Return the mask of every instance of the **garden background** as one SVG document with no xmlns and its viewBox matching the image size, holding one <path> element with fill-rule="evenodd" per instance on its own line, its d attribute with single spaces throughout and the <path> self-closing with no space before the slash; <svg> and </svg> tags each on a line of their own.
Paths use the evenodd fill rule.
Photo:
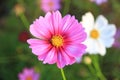
<svg viewBox="0 0 120 80">
<path fill-rule="evenodd" d="M 39 73 L 40 73 L 40 80 L 62 80 L 62 75 L 61 77 L 60 71 L 54 63 L 54 65 L 44 64 L 40 61 L 39 62 L 36 56 L 32 54 L 31 50 L 26 42 L 27 38 L 34 37 L 30 34 L 29 30 L 29 26 L 26 27 L 26 25 L 31 25 L 34 20 L 40 16 L 44 16 L 45 14 L 41 9 L 40 7 L 39 0 L 0 0 L 0 80 L 18 80 L 18 75 L 25 67 L 29 68 L 34 67 L 35 71 Z M 60 12 L 61 12 L 63 16 L 67 14 L 75 15 L 76 19 L 77 18 L 80 22 L 83 15 L 87 12 L 91 12 L 94 14 L 95 18 L 99 15 L 101 14 L 105 16 L 108 19 L 109 23 L 115 24 L 117 28 L 117 30 L 120 26 L 120 0 L 108 0 L 108 2 L 103 3 L 99 5 L 98 6 L 95 2 L 91 2 L 90 0 L 62 0 L 61 3 L 61 7 Z M 99 55 L 100 59 L 99 61 L 101 70 L 107 79 L 108 80 L 120 80 L 120 47 L 116 47 L 112 47 L 107 49 L 107 52 L 105 56 L 103 56 Z M 95 75 L 96 74 L 92 74 L 89 70 L 88 65 L 85 64 L 84 59 L 84 55 L 80 63 L 76 63 L 72 65 L 68 66 L 67 65 L 64 69 L 67 80 L 98 80 Z M 16 4 L 21 4 L 24 8 L 24 16 L 18 15 L 16 15 L 15 8 Z M 23 21 L 25 17 L 28 21 L 28 24 L 24 24 L 24 22 Z M 65 6 L 69 6 L 66 9 Z M 119 40 L 120 42 L 120 37 Z"/>
</svg>

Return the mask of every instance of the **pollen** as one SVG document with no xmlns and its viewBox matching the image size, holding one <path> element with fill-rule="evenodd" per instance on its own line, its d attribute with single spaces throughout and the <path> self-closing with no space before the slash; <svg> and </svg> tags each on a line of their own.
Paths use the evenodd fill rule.
<svg viewBox="0 0 120 80">
<path fill-rule="evenodd" d="M 63 37 L 59 35 L 56 35 L 52 37 L 51 42 L 53 46 L 57 47 L 61 47 L 62 46 L 64 41 L 63 42 Z"/>
<path fill-rule="evenodd" d="M 99 37 L 99 33 L 98 30 L 94 29 L 93 29 L 90 34 L 90 38 L 91 36 L 92 38 L 97 39 Z"/>
</svg>

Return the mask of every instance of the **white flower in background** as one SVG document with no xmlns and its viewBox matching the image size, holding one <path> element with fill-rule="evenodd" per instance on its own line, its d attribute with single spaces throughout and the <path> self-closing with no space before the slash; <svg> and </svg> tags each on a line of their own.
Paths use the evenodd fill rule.
<svg viewBox="0 0 120 80">
<path fill-rule="evenodd" d="M 94 23 L 94 18 L 92 14 L 92 13 L 89 12 L 87 13 L 82 17 L 82 21 L 81 22 L 83 26 L 84 27 L 86 32 L 87 32 L 87 38 L 85 42 L 86 46 L 87 46 L 87 50 L 86 51 L 91 54 L 95 54 L 99 53 L 100 55 L 104 56 L 106 52 L 106 48 L 110 48 L 114 42 L 115 38 L 114 40 L 114 36 L 116 32 L 116 28 L 114 24 L 108 24 L 108 20 L 102 15 L 99 15 Z"/>
</svg>

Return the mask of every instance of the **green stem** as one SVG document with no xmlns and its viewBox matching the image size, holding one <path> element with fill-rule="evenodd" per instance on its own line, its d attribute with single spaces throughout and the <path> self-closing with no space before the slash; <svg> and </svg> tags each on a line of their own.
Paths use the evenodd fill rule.
<svg viewBox="0 0 120 80">
<path fill-rule="evenodd" d="M 69 8 L 70 6 L 71 0 L 64 0 L 65 2 L 63 13 L 63 15 L 67 14 L 69 12 Z"/>
<path fill-rule="evenodd" d="M 66 80 L 65 73 L 64 75 L 64 71 L 61 67 L 60 71 L 61 69 L 61 75 L 62 73 L 63 80 Z"/>
<path fill-rule="evenodd" d="M 29 23 L 25 15 L 22 13 L 20 16 L 20 18 L 22 21 L 25 27 L 28 29 L 29 25 Z"/>
<path fill-rule="evenodd" d="M 106 79 L 103 74 L 100 68 L 99 61 L 97 60 L 99 60 L 97 55 L 96 55 L 92 57 L 93 59 L 93 64 L 97 72 L 97 76 L 101 79 L 99 80 L 106 80 Z"/>
<path fill-rule="evenodd" d="M 88 64 L 88 67 L 91 73 L 94 74 L 95 74 L 94 68 L 93 68 L 91 64 Z"/>
</svg>

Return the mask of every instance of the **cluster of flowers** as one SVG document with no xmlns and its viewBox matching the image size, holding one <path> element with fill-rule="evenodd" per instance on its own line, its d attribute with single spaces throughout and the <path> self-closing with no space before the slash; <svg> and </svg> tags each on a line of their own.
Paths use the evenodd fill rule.
<svg viewBox="0 0 120 80">
<path fill-rule="evenodd" d="M 75 19 L 75 16 L 67 15 L 63 17 L 59 11 L 55 11 L 61 6 L 55 6 L 58 4 L 59 0 L 57 0 L 57 2 L 53 0 L 42 0 L 42 7 L 44 11 L 48 13 L 46 13 L 45 17 L 40 16 L 40 17 L 33 22 L 34 23 L 30 25 L 30 33 L 38 39 L 30 39 L 26 41 L 30 44 L 30 48 L 32 48 L 32 52 L 36 55 L 37 55 L 39 60 L 43 61 L 43 63 L 53 64 L 56 63 L 59 68 L 63 68 L 66 65 L 70 65 L 76 62 L 76 59 L 82 57 L 83 54 L 87 52 L 91 54 L 94 53 L 92 54 L 100 53 L 101 55 L 105 55 L 106 51 L 106 46 L 107 48 L 111 47 L 114 42 L 114 37 L 116 30 L 115 25 L 113 24 L 108 24 L 108 23 L 107 19 L 103 16 L 102 15 L 98 16 L 95 22 L 94 23 L 94 18 L 92 14 L 92 13 L 89 12 L 84 15 L 83 15 L 81 23 L 80 21 L 79 23 L 77 19 Z M 49 7 L 45 6 L 48 4 Z M 48 11 L 52 11 L 51 12 L 47 12 Z M 86 52 L 85 50 L 86 48 Z M 48 9 L 49 8 L 51 9 Z"/>
<path fill-rule="evenodd" d="M 33 54 L 37 55 L 38 58 L 41 62 L 42 60 L 44 64 L 48 63 L 49 64 L 57 64 L 58 68 L 62 68 L 66 66 L 67 65 L 71 65 L 76 62 L 77 59 L 82 57 L 85 53 L 95 54 L 99 53 L 100 55 L 104 56 L 106 52 L 106 48 L 111 48 L 114 42 L 115 41 L 114 36 L 116 32 L 116 28 L 114 24 L 108 24 L 108 20 L 102 15 L 99 15 L 95 21 L 94 18 L 94 17 L 91 12 L 88 12 L 84 15 L 83 16 L 81 21 L 79 22 L 75 17 L 68 14 L 67 15 L 63 17 L 58 9 L 60 9 L 60 0 L 41 0 L 41 6 L 42 10 L 46 13 L 45 17 L 41 16 L 33 22 L 34 23 L 30 25 L 30 33 L 37 38 L 29 39 L 27 41 L 30 46 L 30 47 L 32 50 Z M 19 74 L 20 80 L 36 80 L 39 78 L 38 74 L 34 73 L 33 69 L 30 70 L 30 75 L 28 75 L 28 69 L 24 69 L 23 74 L 21 73 Z M 102 0 L 93 0 L 91 1 L 96 1 L 97 4 L 101 4 L 102 2 Z M 108 0 L 103 0 L 103 2 L 106 2 Z M 35 75 L 35 78 L 32 76 Z"/>
</svg>

